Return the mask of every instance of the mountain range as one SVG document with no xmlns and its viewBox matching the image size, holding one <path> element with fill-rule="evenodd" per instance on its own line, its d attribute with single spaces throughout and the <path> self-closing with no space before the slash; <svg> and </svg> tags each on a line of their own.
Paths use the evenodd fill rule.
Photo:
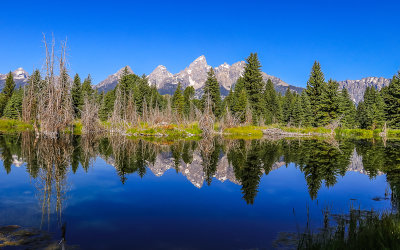
<svg viewBox="0 0 400 250">
<path fill-rule="evenodd" d="M 161 65 L 157 66 L 147 77 L 150 84 L 155 85 L 161 94 L 173 94 L 179 82 L 180 82 L 183 88 L 193 85 L 197 97 L 201 96 L 203 92 L 205 82 L 207 78 L 207 73 L 211 67 L 207 62 L 205 56 L 202 55 L 192 62 L 186 68 L 175 74 L 169 72 L 165 66 Z M 379 90 L 383 87 L 390 84 L 391 79 L 380 77 L 367 77 L 359 80 L 349 80 L 339 81 L 339 88 L 346 88 L 354 102 L 357 103 L 362 100 L 366 88 L 372 86 Z M 244 73 L 245 61 L 240 61 L 231 65 L 224 63 L 214 68 L 215 74 L 220 86 L 221 95 L 225 97 L 234 86 L 238 78 Z M 98 90 L 106 92 L 115 88 L 125 68 L 127 68 L 129 73 L 134 73 L 130 66 L 125 66 L 99 83 L 92 87 Z M 287 83 L 275 76 L 262 72 L 264 81 L 271 79 L 277 91 L 283 94 L 286 92 L 287 88 L 300 93 L 304 88 L 294 86 Z M 27 83 L 29 75 L 24 69 L 20 68 L 12 72 L 17 87 L 23 86 Z M 0 89 L 3 89 L 7 74 L 0 74 Z"/>
</svg>

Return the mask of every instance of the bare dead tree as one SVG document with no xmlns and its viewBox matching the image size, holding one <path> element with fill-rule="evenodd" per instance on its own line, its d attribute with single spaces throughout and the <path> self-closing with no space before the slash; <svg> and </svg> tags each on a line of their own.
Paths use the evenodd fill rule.
<svg viewBox="0 0 400 250">
<path fill-rule="evenodd" d="M 203 138 L 204 137 L 209 137 L 213 135 L 214 129 L 214 125 L 215 117 L 212 110 L 212 102 L 209 94 L 206 99 L 205 107 L 201 117 L 200 118 L 199 123 L 199 127 L 202 131 Z"/>
<path fill-rule="evenodd" d="M 49 137 L 54 138 L 58 137 L 62 131 L 72 124 L 73 118 L 73 113 L 71 95 L 70 91 L 71 87 L 69 80 L 68 72 L 66 66 L 66 42 L 62 42 L 60 55 L 58 59 L 59 63 L 59 76 L 55 76 L 55 46 L 54 37 L 49 45 L 47 41 L 45 35 L 43 35 L 46 54 L 45 67 L 46 71 L 45 86 L 38 95 L 39 104 L 38 115 L 40 122 L 40 129 L 41 133 Z"/>
<path fill-rule="evenodd" d="M 87 97 L 86 97 L 84 101 L 84 104 L 81 112 L 82 130 L 82 134 L 85 134 L 96 133 L 100 131 L 100 121 L 98 115 L 99 108 L 97 103 L 91 100 Z"/>
</svg>

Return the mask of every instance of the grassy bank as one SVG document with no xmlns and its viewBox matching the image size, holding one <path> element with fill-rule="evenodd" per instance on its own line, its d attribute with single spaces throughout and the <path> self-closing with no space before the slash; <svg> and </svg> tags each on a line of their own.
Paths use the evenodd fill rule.
<svg viewBox="0 0 400 250">
<path fill-rule="evenodd" d="M 32 124 L 27 123 L 17 120 L 4 119 L 0 119 L 0 131 L 3 132 L 12 132 L 10 133 L 18 132 L 29 131 L 33 131 L 33 127 Z"/>
</svg>

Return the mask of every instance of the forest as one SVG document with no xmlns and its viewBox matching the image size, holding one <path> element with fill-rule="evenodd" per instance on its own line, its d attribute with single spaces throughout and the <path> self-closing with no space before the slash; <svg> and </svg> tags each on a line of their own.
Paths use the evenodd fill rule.
<svg viewBox="0 0 400 250">
<path fill-rule="evenodd" d="M 170 128 L 191 128 L 192 135 L 207 130 L 214 131 L 217 123 L 221 133 L 228 128 L 238 127 L 246 125 L 261 126 L 276 125 L 299 128 L 324 127 L 334 123 L 340 128 L 355 129 L 380 129 L 387 126 L 394 129 L 400 128 L 400 72 L 394 75 L 390 85 L 378 90 L 373 87 L 367 87 L 362 101 L 356 105 L 351 99 L 346 89 L 340 89 L 337 81 L 330 79 L 326 81 L 319 62 L 315 61 L 305 88 L 300 94 L 288 88 L 284 96 L 277 92 L 271 80 L 264 82 L 262 77 L 261 64 L 256 53 L 252 53 L 247 57 L 244 72 L 225 98 L 221 97 L 219 84 L 212 67 L 208 73 L 203 94 L 200 99 L 195 98 L 195 89 L 191 86 L 184 88 L 179 83 L 173 96 L 159 94 L 156 87 L 149 84 L 145 75 L 130 74 L 126 68 L 115 89 L 107 92 L 100 92 L 93 88 L 91 76 L 87 76 L 84 80 L 77 74 L 72 79 L 66 66 L 65 43 L 61 47 L 61 55 L 55 61 L 54 42 L 45 44 L 46 51 L 45 72 L 35 70 L 30 77 L 27 85 L 17 89 L 11 72 L 7 76 L 4 87 L 0 94 L 0 116 L 6 119 L 13 119 L 31 125 L 36 132 L 53 137 L 79 126 L 81 134 L 105 131 L 122 133 L 133 132 L 139 127 L 151 132 L 157 132 Z"/>
</svg>

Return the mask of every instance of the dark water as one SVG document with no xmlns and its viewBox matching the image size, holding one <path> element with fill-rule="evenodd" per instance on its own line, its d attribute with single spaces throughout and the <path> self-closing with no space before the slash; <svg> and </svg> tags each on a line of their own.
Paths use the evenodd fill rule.
<svg viewBox="0 0 400 250">
<path fill-rule="evenodd" d="M 2 170 L 0 174 L 0 225 L 18 225 L 24 228 L 33 228 L 51 233 L 52 240 L 60 242 L 64 226 L 66 244 L 84 249 L 270 249 L 277 246 L 295 246 L 288 235 L 302 233 L 308 221 L 310 227 L 316 230 L 323 224 L 323 211 L 327 209 L 336 213 L 344 213 L 352 207 L 368 210 L 383 211 L 397 209 L 400 180 L 400 141 L 348 140 L 254 140 L 250 141 L 217 139 L 206 141 L 180 141 L 172 143 L 151 142 L 115 137 L 91 138 L 72 136 L 57 140 L 35 139 L 32 134 L 0 135 L 0 147 L 2 162 Z"/>
</svg>

